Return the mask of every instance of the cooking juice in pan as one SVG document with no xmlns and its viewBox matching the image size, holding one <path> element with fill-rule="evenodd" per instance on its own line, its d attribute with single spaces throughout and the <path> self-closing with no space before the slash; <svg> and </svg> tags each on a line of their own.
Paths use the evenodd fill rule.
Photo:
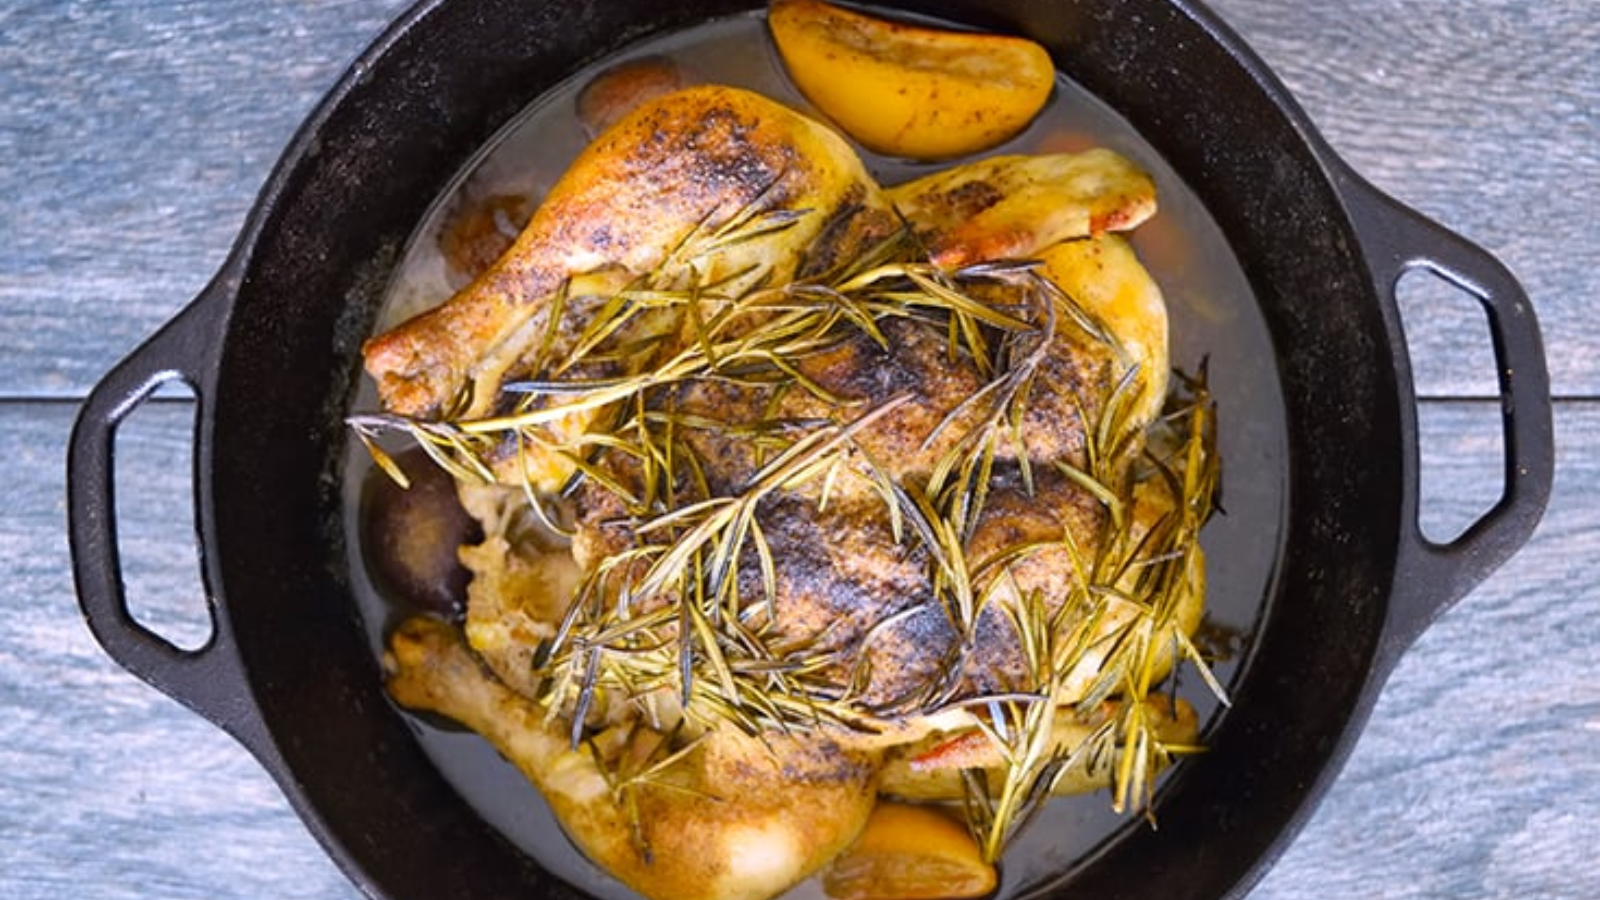
<svg viewBox="0 0 1600 900">
<path fill-rule="evenodd" d="M 1050 103 L 1030 128 L 992 153 L 1062 152 L 1102 145 L 1139 164 L 1156 182 L 1161 210 L 1128 237 L 1164 293 L 1171 325 L 1171 363 L 1190 373 L 1205 365 L 1218 409 L 1218 449 L 1224 471 L 1222 508 L 1203 533 L 1208 575 L 1206 624 L 1201 628 L 1210 648 L 1228 650 L 1212 667 L 1225 687 L 1239 666 L 1273 577 L 1286 499 L 1286 453 L 1282 402 L 1270 339 L 1241 269 L 1223 237 L 1195 195 L 1116 112 L 1063 76 Z M 587 140 L 574 113 L 578 92 L 598 73 L 629 58 L 663 56 L 700 81 L 744 86 L 816 116 L 790 84 L 768 39 L 762 16 L 753 14 L 721 20 L 645 42 L 598 64 L 547 93 L 511 122 L 459 173 L 419 226 L 398 265 L 378 318 L 379 331 L 446 300 L 461 285 L 440 251 L 440 236 L 461 204 L 492 197 L 483 225 L 513 234 L 528 209 L 559 177 Z M 418 719 L 418 738 L 443 773 L 483 817 L 550 870 L 587 892 L 611 898 L 633 895 L 581 857 L 562 836 L 538 791 L 478 736 Z M 1011 846 L 1000 864 L 1002 897 L 1069 871 L 1123 829 L 1149 827 L 1139 815 L 1116 815 L 1105 792 L 1054 799 Z M 358 558 L 352 581 L 376 654 L 381 652 L 386 627 L 394 622 L 394 607 Z M 347 545 L 360 557 L 360 487 L 372 475 L 370 457 L 352 440 L 345 471 Z M 1180 666 L 1176 690 L 1196 707 L 1204 724 L 1221 716 L 1220 704 L 1194 673 Z M 939 168 L 863 154 L 878 182 L 892 185 Z M 364 384 L 352 406 L 359 411 L 378 408 L 371 384 Z M 791 897 L 821 897 L 815 879 L 790 891 Z"/>
</svg>

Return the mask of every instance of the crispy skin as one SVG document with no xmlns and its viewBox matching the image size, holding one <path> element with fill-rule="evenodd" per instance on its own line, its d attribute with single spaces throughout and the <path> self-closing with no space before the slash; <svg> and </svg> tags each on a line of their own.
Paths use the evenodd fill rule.
<svg viewBox="0 0 1600 900">
<path fill-rule="evenodd" d="M 879 788 L 884 795 L 917 802 L 959 802 L 964 795 L 962 770 L 983 768 L 993 780 L 1003 778 L 1003 762 L 995 745 L 975 728 L 951 733 L 935 733 L 899 748 L 886 760 Z M 1142 702 L 1156 739 L 1171 745 L 1192 745 L 1198 740 L 1199 724 L 1197 713 L 1187 701 L 1154 695 Z M 1108 701 L 1082 716 L 1063 715 L 1055 724 L 1052 745 L 1056 751 L 1069 755 L 1092 738 L 1096 731 L 1121 712 L 1125 700 Z M 1056 795 L 1087 793 L 1112 786 L 1115 774 L 1112 767 L 1093 759 L 1092 753 L 1069 757 L 1072 761 L 1057 774 L 1052 789 Z"/>
<path fill-rule="evenodd" d="M 757 519 L 773 555 L 777 593 L 771 614 L 754 618 L 750 627 L 773 626 L 774 643 L 806 646 L 841 657 L 826 673 L 843 695 L 861 672 L 860 706 L 878 716 L 924 715 L 951 698 L 1014 686 L 1022 671 L 1010 625 L 1001 611 L 991 609 L 979 620 L 977 647 L 952 670 L 961 636 L 930 588 L 930 556 L 910 535 L 896 539 L 884 501 L 864 472 L 873 468 L 904 484 L 925 483 L 940 460 L 976 424 L 977 414 L 956 415 L 954 426 L 940 428 L 948 417 L 975 408 L 966 402 L 984 383 L 969 358 L 951 359 L 945 334 L 924 323 L 894 319 L 884 323 L 887 347 L 860 335 L 799 365 L 807 380 L 846 404 L 832 404 L 805 390 L 790 390 L 775 399 L 772 390 L 700 383 L 673 398 L 680 412 L 730 426 L 693 432 L 687 437 L 715 494 L 737 494 L 752 480 L 765 457 L 737 428 L 768 417 L 790 420 L 799 431 L 820 423 L 844 424 L 893 396 L 912 398 L 860 434 L 848 465 L 831 484 L 824 505 L 819 482 L 777 494 L 761 506 Z M 1030 398 L 1030 412 L 1022 421 L 1020 448 L 1009 436 L 998 443 L 999 471 L 973 539 L 973 561 L 1023 540 L 1059 543 L 1068 531 L 1080 547 L 1096 544 L 1104 513 L 1096 500 L 1053 470 L 1056 460 L 1084 466 L 1084 425 L 1113 370 L 1107 351 L 1062 336 L 1059 350 L 1049 356 Z M 580 494 L 576 548 L 580 567 L 589 567 L 632 546 L 633 527 L 607 489 L 590 484 Z M 1050 589 L 1069 576 L 1065 554 L 1057 554 L 1020 583 Z M 740 595 L 754 603 L 764 597 L 763 574 L 753 552 L 745 558 Z M 625 484 L 635 477 L 626 458 L 610 458 L 613 477 Z M 1035 478 L 1031 496 L 1023 484 L 1019 462 L 1024 450 Z"/>
<path fill-rule="evenodd" d="M 798 372 L 826 396 L 802 389 L 788 389 L 775 399 L 772 391 L 702 381 L 679 393 L 671 402 L 683 414 L 724 422 L 731 428 L 693 431 L 688 440 L 705 461 L 714 492 L 738 492 L 770 454 L 758 458 L 759 447 L 736 429 L 765 419 L 793 422 L 797 431 L 823 423 L 844 425 L 897 397 L 905 400 L 853 439 L 861 461 L 898 480 L 923 478 L 977 426 L 990 407 L 974 397 L 986 382 L 967 355 L 951 356 L 945 330 L 921 321 L 890 319 L 880 323 L 888 344 L 882 347 L 864 335 L 855 335 L 829 350 L 798 361 Z M 1030 393 L 1019 444 L 1009 436 L 997 443 L 998 459 L 1012 462 L 1024 453 L 1034 465 L 1057 460 L 1083 463 L 1084 417 L 1095 418 L 1098 400 L 1116 371 L 1109 349 L 1084 345 L 1069 325 L 1061 325 Z M 841 483 L 841 491 L 870 490 L 865 480 Z"/>
<path fill-rule="evenodd" d="M 464 637 L 439 623 L 408 622 L 391 639 L 389 691 L 401 705 L 451 716 L 486 737 L 538 785 L 573 840 L 602 867 L 657 900 L 770 897 L 830 860 L 855 836 L 873 802 L 884 748 L 971 726 L 971 716 L 951 700 L 1030 687 L 1008 606 L 1036 593 L 1055 604 L 1075 574 L 1072 548 L 1093 551 L 1107 520 L 1102 503 L 1056 465 L 1086 466 L 1086 433 L 1107 390 L 1132 364 L 1165 373 L 1166 323 L 1160 295 L 1126 247 L 1101 233 L 1135 225 L 1155 208 L 1150 180 L 1114 153 L 984 160 L 884 192 L 833 132 L 756 95 L 724 87 L 699 87 L 644 104 L 600 137 L 556 186 L 510 251 L 448 303 L 368 342 L 365 359 L 388 411 L 417 416 L 477 417 L 497 412 L 505 379 L 536 373 L 572 348 L 608 295 L 648 274 L 653 287 L 671 289 L 729 277 L 737 284 L 782 283 L 828 271 L 906 224 L 943 267 L 1047 254 L 1042 271 L 1122 339 L 1123 352 L 1087 339 L 1071 315 L 1033 317 L 1056 325 L 1019 339 L 1042 351 L 1021 419 L 1004 421 L 986 501 L 964 547 L 978 589 L 996 588 L 967 633 L 933 586 L 934 554 L 913 535 L 896 535 L 877 477 L 916 488 L 986 419 L 985 376 L 938 322 L 883 318 L 883 345 L 860 333 L 794 362 L 802 378 L 785 389 L 708 378 L 651 395 L 650 402 L 711 426 L 683 425 L 698 470 L 678 473 L 686 497 L 702 478 L 717 496 L 741 494 L 776 451 L 739 427 L 784 419 L 791 440 L 809 429 L 844 427 L 869 411 L 897 403 L 853 437 L 836 477 L 775 491 L 757 507 L 756 519 L 771 553 L 776 594 L 766 603 L 767 573 L 755 553 L 742 555 L 736 579 L 748 626 L 772 646 L 801 647 L 825 660 L 816 681 L 886 729 L 871 736 L 828 727 L 748 737 L 720 724 L 655 782 L 621 790 L 586 751 L 573 751 L 563 710 L 542 706 L 537 644 L 553 634 L 581 579 L 641 539 L 619 496 L 589 477 L 571 498 L 576 528 L 567 564 L 554 568 L 525 544 L 515 507 L 524 478 L 548 495 L 574 471 L 563 459 L 515 459 L 499 474 L 514 486 L 462 491 L 487 538 L 461 554 L 474 576 Z M 583 724 L 599 747 L 618 729 L 661 721 L 664 735 L 682 714 L 671 684 L 638 697 L 605 688 Z M 765 212 L 797 214 L 792 227 L 699 254 L 695 242 L 724 224 Z M 693 332 L 674 312 L 640 318 L 616 345 L 651 336 L 658 355 L 681 347 Z M 636 460 L 612 451 L 589 462 L 640 497 Z M 1094 658 L 1070 677 L 1065 702 L 1079 698 L 1099 672 Z M 629 595 L 627 608 L 643 613 L 682 598 Z M 976 288 L 981 299 L 1014 309 L 1011 287 Z M 1192 603 L 1177 627 L 1194 628 L 1203 574 L 1196 571 Z M 1144 418 L 1153 415 L 1160 379 L 1146 375 Z M 630 570 L 605 583 L 612 592 L 644 572 Z M 592 421 L 580 416 L 562 427 L 582 430 Z M 1018 544 L 1041 548 L 1013 559 Z M 692 731 L 707 720 L 682 717 Z"/>
<path fill-rule="evenodd" d="M 641 105 L 588 146 L 546 198 L 510 250 L 450 301 L 366 342 L 365 361 L 386 410 L 428 417 L 454 401 L 465 387 L 473 391 L 465 413 L 474 418 L 493 410 L 502 381 L 517 370 L 550 331 L 553 300 L 570 280 L 593 274 L 609 289 L 661 266 L 684 241 L 747 213 L 786 210 L 807 212 L 798 224 L 769 239 L 744 242 L 732 250 L 696 261 L 707 281 L 757 265 L 746 278 L 788 280 L 797 274 L 826 267 L 852 245 L 886 234 L 897 224 L 857 157 L 834 132 L 757 94 L 723 86 L 701 85 Z M 570 348 L 585 319 L 567 314 L 554 323 L 554 355 Z M 670 331 L 675 322 L 653 324 Z"/>
<path fill-rule="evenodd" d="M 1039 253 L 1043 274 L 1099 320 L 1117 340 L 1126 355 L 1126 364 L 1138 367 L 1142 390 L 1138 416 L 1144 421 L 1154 420 L 1167 397 L 1169 378 L 1169 348 L 1168 319 L 1164 297 L 1155 281 L 1141 264 L 1127 240 L 1113 233 L 1059 243 Z"/>
<path fill-rule="evenodd" d="M 849 750 L 816 736 L 748 738 L 728 728 L 713 732 L 661 779 L 639 779 L 626 789 L 612 787 L 587 747 L 572 748 L 563 729 L 547 721 L 544 709 L 487 673 L 451 626 L 420 617 L 403 623 L 391 640 L 385 662 L 390 693 L 405 706 L 450 717 L 483 736 L 541 790 L 569 836 L 586 855 L 624 883 L 655 900 L 759 900 L 776 895 L 811 874 L 844 849 L 861 828 L 874 803 L 877 757 Z"/>
<path fill-rule="evenodd" d="M 929 592 L 930 562 L 926 549 L 894 541 L 881 500 L 865 494 L 820 509 L 814 501 L 790 495 L 764 509 L 760 520 L 769 540 L 786 549 L 775 561 L 779 587 L 773 614 L 775 635 L 794 643 L 818 642 L 817 650 L 837 654 L 839 662 L 826 672 L 842 692 L 853 688 L 861 711 L 886 719 L 919 719 L 946 709 L 953 700 L 1024 687 L 1025 669 L 1012 622 L 999 604 L 988 604 L 979 612 L 971 648 L 963 648 L 955 613 Z M 974 535 L 971 561 L 978 566 L 989 558 L 986 551 L 1025 540 L 1059 544 L 1067 533 L 1092 540 L 1103 524 L 1103 512 L 1083 490 L 1046 469 L 1029 493 L 1014 466 L 1000 475 Z M 1020 589 L 1052 591 L 1066 575 L 1061 556 L 1017 574 Z M 760 571 L 752 564 L 744 569 L 741 589 L 747 597 L 761 597 Z"/>
<path fill-rule="evenodd" d="M 1078 153 L 1035 156 L 999 156 L 947 169 L 887 190 L 891 199 L 921 236 L 934 263 L 953 268 L 986 260 L 1028 258 L 1059 242 L 1134 228 L 1156 211 L 1156 192 L 1151 178 L 1125 158 L 1105 148 Z"/>
</svg>

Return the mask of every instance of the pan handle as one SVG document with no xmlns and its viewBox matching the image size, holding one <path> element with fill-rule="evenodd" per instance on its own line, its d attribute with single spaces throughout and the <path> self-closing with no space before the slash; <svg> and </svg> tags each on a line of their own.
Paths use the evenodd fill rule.
<svg viewBox="0 0 1600 900">
<path fill-rule="evenodd" d="M 212 633 L 204 645 L 194 650 L 181 649 L 137 621 L 129 611 L 120 559 L 114 493 L 114 453 L 117 427 L 163 385 L 177 380 L 194 392 L 199 408 L 199 430 L 209 418 L 209 403 L 227 310 L 238 284 L 231 264 L 186 308 L 116 366 L 92 390 L 80 410 L 69 442 L 67 482 L 69 540 L 79 605 L 89 628 L 106 653 L 127 670 L 249 745 L 258 722 L 225 610 L 215 590 L 202 548 L 200 568 Z M 203 534 L 208 526 L 196 476 L 196 525 Z M 196 473 L 204 471 L 204 441 L 196 440 Z"/>
<path fill-rule="evenodd" d="M 1539 328 L 1529 298 L 1509 270 L 1490 253 L 1391 198 L 1353 173 L 1346 172 L 1342 193 L 1352 215 L 1377 288 L 1394 302 L 1398 281 L 1410 271 L 1428 271 L 1480 301 L 1486 313 L 1497 370 L 1505 455 L 1503 492 L 1496 503 L 1453 541 L 1441 543 L 1426 539 L 1419 524 L 1419 439 L 1414 407 L 1406 412 L 1404 521 L 1396 583 L 1384 634 L 1388 658 L 1391 663 L 1441 614 L 1479 584 L 1527 542 L 1541 518 L 1551 492 L 1554 473 L 1554 441 L 1549 376 Z"/>
</svg>

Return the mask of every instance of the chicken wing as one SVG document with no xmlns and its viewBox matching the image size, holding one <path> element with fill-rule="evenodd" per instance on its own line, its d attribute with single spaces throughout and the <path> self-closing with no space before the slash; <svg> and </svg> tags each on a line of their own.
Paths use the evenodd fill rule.
<svg viewBox="0 0 1600 900">
<path fill-rule="evenodd" d="M 888 189 L 889 198 L 918 232 L 935 263 L 952 268 L 986 260 L 1029 258 L 1059 242 L 1134 228 L 1156 211 L 1156 192 L 1151 178 L 1126 158 L 1108 149 L 1097 148 L 1082 153 L 995 157 L 954 167 Z"/>
</svg>

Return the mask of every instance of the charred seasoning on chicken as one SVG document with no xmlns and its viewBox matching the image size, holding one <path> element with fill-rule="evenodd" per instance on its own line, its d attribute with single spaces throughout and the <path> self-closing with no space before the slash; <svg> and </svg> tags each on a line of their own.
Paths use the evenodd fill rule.
<svg viewBox="0 0 1600 900">
<path fill-rule="evenodd" d="M 349 420 L 379 464 L 388 467 L 383 435 L 407 436 L 460 480 L 520 484 L 530 508 L 568 535 L 582 576 L 559 619 L 529 657 L 542 706 L 576 747 L 633 720 L 628 733 L 652 734 L 652 764 L 692 751 L 697 736 L 728 727 L 748 735 L 883 736 L 951 711 L 961 712 L 999 765 L 963 767 L 966 819 L 992 861 L 1070 770 L 1109 771 L 1116 809 L 1146 809 L 1158 771 L 1195 746 L 1163 740 L 1151 712 L 1172 666 L 1186 660 L 1222 696 L 1190 634 L 1204 580 L 1198 533 L 1213 511 L 1219 477 L 1213 406 L 1202 374 L 1177 380 L 1164 408 L 1145 395 L 1151 379 L 1110 328 L 1029 260 L 1004 258 L 936 265 L 925 233 L 872 189 L 848 186 L 823 207 L 796 206 L 796 171 L 817 163 L 798 155 L 729 170 L 698 169 L 710 141 L 720 159 L 773 160 L 767 138 L 736 146 L 771 122 L 699 116 L 687 135 L 640 117 L 628 169 L 664 152 L 689 155 L 673 183 L 733 179 L 710 190 L 740 200 L 697 216 L 643 263 L 563 276 L 539 307 L 496 327 L 485 353 L 518 352 L 491 365 L 429 362 L 416 377 L 457 385 L 455 402 L 414 401 L 411 382 L 397 381 L 391 408 Z M 978 181 L 957 191 L 981 215 L 1005 193 Z M 1056 736 L 1065 722 L 1093 723 L 1088 739 L 1066 746 Z M 579 243 L 588 254 L 634 239 L 592 232 Z M 414 331 L 374 341 L 369 362 L 412 340 Z M 472 292 L 528 264 L 501 261 Z M 1105 219 L 1084 214 L 1080 240 L 1096 240 Z M 684 107 L 647 110 L 687 128 Z"/>
</svg>

